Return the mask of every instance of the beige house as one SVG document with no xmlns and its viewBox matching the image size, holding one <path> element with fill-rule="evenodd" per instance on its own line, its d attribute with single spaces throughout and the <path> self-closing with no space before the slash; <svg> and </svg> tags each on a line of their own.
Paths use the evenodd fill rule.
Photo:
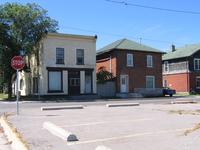
<svg viewBox="0 0 200 150">
<path fill-rule="evenodd" d="M 73 35 L 71 34 L 49 33 L 45 39 L 41 42 L 38 62 L 35 56 L 31 57 L 28 65 L 31 71 L 29 73 L 21 72 L 19 78 L 21 95 L 31 95 L 29 94 L 38 95 L 71 95 L 92 94 L 96 94 L 96 72 L 95 68 L 96 60 L 96 36 Z"/>
</svg>

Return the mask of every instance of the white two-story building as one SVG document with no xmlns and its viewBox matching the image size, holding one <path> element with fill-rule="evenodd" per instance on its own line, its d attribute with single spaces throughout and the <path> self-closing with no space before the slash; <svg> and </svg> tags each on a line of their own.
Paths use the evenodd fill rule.
<svg viewBox="0 0 200 150">
<path fill-rule="evenodd" d="M 20 82 L 19 86 L 22 95 L 31 95 L 29 94 L 38 95 L 36 94 L 45 95 L 71 95 L 92 94 L 96 94 L 96 73 L 95 69 L 96 59 L 96 41 L 97 37 L 95 36 L 76 35 L 68 34 L 53 33 L 49 33 L 46 38 L 41 41 L 40 49 L 38 56 L 34 55 L 30 58 L 28 66 L 30 67 L 30 72 L 26 73 L 23 70 L 20 74 Z"/>
</svg>

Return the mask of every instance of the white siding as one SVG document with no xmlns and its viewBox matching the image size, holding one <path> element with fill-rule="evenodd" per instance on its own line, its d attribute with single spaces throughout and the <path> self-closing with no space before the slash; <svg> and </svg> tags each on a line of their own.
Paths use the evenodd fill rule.
<svg viewBox="0 0 200 150">
<path fill-rule="evenodd" d="M 43 80 L 40 85 L 41 87 L 41 95 L 46 95 L 48 90 L 48 74 L 47 67 L 56 67 L 77 68 L 90 68 L 94 70 L 93 75 L 93 93 L 96 93 L 96 70 L 95 72 L 96 64 L 96 40 L 91 38 L 90 39 L 78 38 L 71 37 L 53 36 L 49 35 L 51 36 L 47 36 L 47 38 L 43 40 L 42 45 L 43 47 L 41 55 L 42 60 L 41 73 L 41 77 L 43 77 Z M 62 48 L 64 48 L 64 55 L 65 63 L 63 64 L 56 64 L 56 49 L 57 47 Z M 84 65 L 76 65 L 76 49 L 84 49 Z M 63 89 L 64 93 L 56 93 L 59 94 L 68 94 L 68 73 L 67 71 L 63 71 Z M 85 74 L 84 70 L 83 73 L 81 70 L 80 77 L 80 93 L 84 95 L 85 89 Z"/>
</svg>

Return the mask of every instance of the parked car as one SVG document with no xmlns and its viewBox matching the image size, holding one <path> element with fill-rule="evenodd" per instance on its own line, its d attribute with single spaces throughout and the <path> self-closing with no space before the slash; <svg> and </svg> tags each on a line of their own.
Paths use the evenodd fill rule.
<svg viewBox="0 0 200 150">
<path fill-rule="evenodd" d="M 173 89 L 171 89 L 167 87 L 166 87 L 164 88 L 163 89 L 163 96 L 169 95 L 171 98 L 175 93 L 176 95 L 176 91 Z"/>
</svg>

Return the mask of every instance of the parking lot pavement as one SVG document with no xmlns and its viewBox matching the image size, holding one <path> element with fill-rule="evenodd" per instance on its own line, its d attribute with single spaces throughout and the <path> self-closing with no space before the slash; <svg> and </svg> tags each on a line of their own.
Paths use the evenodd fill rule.
<svg viewBox="0 0 200 150">
<path fill-rule="evenodd" d="M 83 109 L 78 109 L 45 111 L 41 111 L 39 107 L 33 107 L 21 109 L 19 116 L 11 116 L 9 120 L 14 124 L 33 150 L 52 150 L 56 149 L 63 150 L 69 149 L 76 150 L 94 150 L 99 146 L 107 147 L 112 150 L 134 149 L 145 150 L 153 150 L 157 149 L 162 150 L 198 150 L 200 146 L 199 137 L 200 139 L 200 131 L 198 130 L 191 133 L 186 136 L 184 134 L 185 131 L 193 127 L 200 122 L 200 118 L 198 114 L 185 114 L 171 113 L 181 110 L 192 110 L 194 111 L 199 110 L 200 104 L 169 104 L 166 103 L 162 104 L 145 104 L 138 106 L 123 107 L 109 108 L 104 105 L 91 105 L 87 106 Z M 76 135 L 79 140 L 75 142 L 68 142 L 46 130 L 42 127 L 44 122 L 50 122 L 66 131 L 68 131 Z"/>
<path fill-rule="evenodd" d="M 0 128 L 0 150 L 11 150 L 10 144 L 8 142 L 3 132 L 2 131 L 1 126 Z"/>
</svg>

